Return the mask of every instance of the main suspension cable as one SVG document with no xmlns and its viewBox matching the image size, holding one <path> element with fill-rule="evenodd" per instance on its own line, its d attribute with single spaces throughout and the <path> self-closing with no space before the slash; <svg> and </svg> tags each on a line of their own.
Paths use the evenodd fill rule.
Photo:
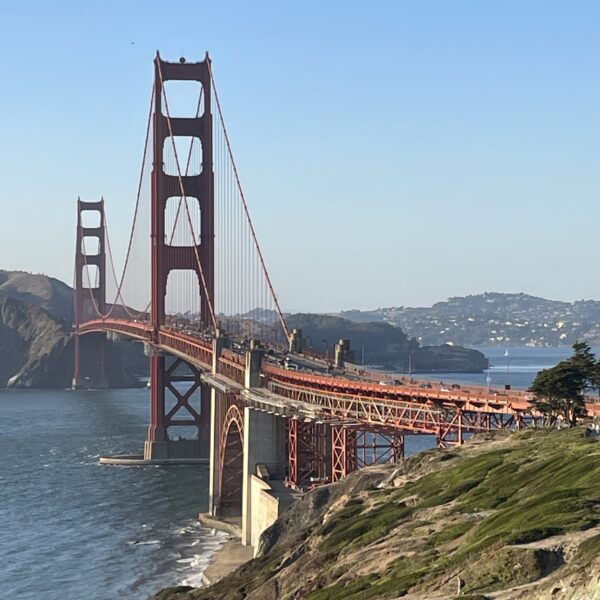
<svg viewBox="0 0 600 600">
<path fill-rule="evenodd" d="M 132 248 L 134 233 L 139 211 L 142 187 L 145 168 L 150 130 L 152 113 L 154 102 L 154 85 L 151 91 L 150 105 L 147 122 L 143 155 L 136 197 L 134 212 L 125 261 L 120 281 L 117 283 L 116 271 L 112 254 L 106 217 L 104 213 L 104 226 L 106 238 L 106 243 L 110 262 L 113 272 L 113 277 L 117 286 L 117 290 L 115 296 L 115 300 L 111 305 L 110 309 L 106 313 L 102 313 L 99 308 L 91 288 L 88 288 L 92 302 L 98 316 L 102 319 L 106 319 L 112 314 L 117 300 L 121 299 L 125 311 L 133 318 L 137 318 L 137 316 L 131 313 L 122 295 L 122 290 L 129 261 Z M 87 261 L 87 253 L 85 247 L 85 237 L 82 235 L 82 247 L 88 280 L 90 284 L 89 271 L 89 265 Z M 150 305 L 149 304 L 141 314 L 145 314 Z"/>
</svg>

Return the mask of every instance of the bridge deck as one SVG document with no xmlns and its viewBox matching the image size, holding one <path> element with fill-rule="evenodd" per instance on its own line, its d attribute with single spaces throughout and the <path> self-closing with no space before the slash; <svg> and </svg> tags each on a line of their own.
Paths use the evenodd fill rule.
<svg viewBox="0 0 600 600">
<path fill-rule="evenodd" d="M 327 372 L 327 362 L 301 355 L 298 359 L 307 370 L 292 371 L 265 361 L 261 364 L 261 376 L 264 387 L 243 394 L 249 404 L 262 409 L 279 411 L 282 415 L 291 414 L 313 419 L 329 419 L 342 422 L 366 422 L 380 426 L 399 427 L 399 421 L 408 418 L 411 424 L 410 429 L 431 431 L 433 421 L 440 423 L 440 416 L 444 411 L 489 414 L 505 417 L 522 417 L 533 413 L 531 394 L 524 391 L 461 385 L 459 389 L 449 389 L 440 383 L 410 380 L 386 380 L 386 375 L 358 370 Z M 117 319 L 90 320 L 81 325 L 76 333 L 80 335 L 91 332 L 112 332 L 133 340 L 146 342 L 161 351 L 175 355 L 191 363 L 201 370 L 204 382 L 225 393 L 241 391 L 244 387 L 245 356 L 225 349 L 218 361 L 218 372 L 213 374 L 213 344 L 211 340 L 163 326 L 157 336 L 149 326 L 142 322 L 134 322 Z M 586 405 L 589 416 L 600 417 L 600 404 L 593 398 L 587 398 Z"/>
</svg>

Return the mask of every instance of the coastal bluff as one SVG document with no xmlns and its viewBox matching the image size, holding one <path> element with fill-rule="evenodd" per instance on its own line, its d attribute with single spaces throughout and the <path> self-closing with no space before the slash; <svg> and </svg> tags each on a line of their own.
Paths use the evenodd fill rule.
<svg viewBox="0 0 600 600">
<path fill-rule="evenodd" d="M 194 589 L 183 587 L 164 589 L 155 596 L 156 600 L 276 600 L 290 598 L 314 600 L 355 600 L 402 597 L 411 600 L 446 600 L 455 598 L 484 600 L 600 598 L 600 444 L 581 428 L 562 430 L 529 430 L 476 436 L 459 449 L 423 451 L 398 465 L 373 466 L 357 472 L 340 482 L 308 492 L 262 534 L 259 555 L 211 587 Z"/>
<path fill-rule="evenodd" d="M 32 274 L 19 271 L 0 271 L 0 387 L 31 388 L 65 388 L 71 386 L 74 355 L 72 331 L 72 317 L 73 293 L 71 288 L 59 280 L 40 274 Z M 110 342 L 107 357 L 107 374 L 110 387 L 132 387 L 140 385 L 140 378 L 148 375 L 148 362 L 140 344 Z"/>
</svg>

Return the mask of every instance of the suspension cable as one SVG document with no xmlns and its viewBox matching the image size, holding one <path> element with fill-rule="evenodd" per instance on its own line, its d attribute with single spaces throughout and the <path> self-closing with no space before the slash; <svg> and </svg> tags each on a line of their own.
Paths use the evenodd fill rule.
<svg viewBox="0 0 600 600">
<path fill-rule="evenodd" d="M 92 292 L 92 288 L 88 288 L 94 308 L 98 316 L 102 319 L 108 318 L 112 313 L 114 309 L 116 301 L 120 298 L 125 310 L 132 318 L 137 318 L 129 311 L 122 294 L 122 287 L 124 283 L 125 276 L 131 253 L 134 233 L 139 211 L 140 202 L 149 138 L 154 97 L 154 85 L 151 92 L 151 97 L 146 129 L 144 148 L 135 204 L 134 213 L 127 250 L 126 257 L 120 281 L 117 286 L 117 290 L 115 295 L 115 299 L 107 313 L 102 313 L 99 308 L 95 298 Z M 106 217 L 104 213 L 104 227 L 105 231 L 107 248 L 115 282 L 117 285 L 116 271 L 112 255 Z M 82 236 L 82 242 L 84 259 L 89 284 L 89 265 L 87 261 L 87 253 L 85 247 L 85 236 Z M 142 314 L 147 312 L 147 307 Z"/>
<path fill-rule="evenodd" d="M 240 194 L 244 210 L 258 254 L 264 274 L 276 307 L 279 319 L 285 334 L 288 340 L 290 339 L 290 333 L 288 328 L 270 278 L 258 239 L 251 219 L 235 161 L 225 123 L 210 61 L 207 61 L 211 81 L 214 92 L 217 107 L 220 121 L 229 157 L 231 161 L 234 174 L 238 190 Z"/>
</svg>

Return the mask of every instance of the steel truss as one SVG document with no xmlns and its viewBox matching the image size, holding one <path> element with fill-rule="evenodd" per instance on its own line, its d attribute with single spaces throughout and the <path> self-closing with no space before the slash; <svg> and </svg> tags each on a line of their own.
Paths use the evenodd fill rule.
<svg viewBox="0 0 600 600">
<path fill-rule="evenodd" d="M 288 456 L 288 482 L 291 486 L 301 488 L 309 487 L 330 481 L 330 475 L 329 460 L 330 454 L 328 446 L 329 427 L 322 423 L 317 423 L 313 421 L 305 422 L 299 419 L 292 418 L 287 420 L 288 432 L 287 452 Z"/>
<path fill-rule="evenodd" d="M 433 403 L 409 402 L 355 395 L 334 393 L 280 382 L 271 377 L 267 384 L 269 390 L 276 394 L 297 401 L 320 407 L 323 418 L 340 419 L 350 424 L 367 426 L 380 431 L 389 430 L 405 433 L 434 435 L 440 448 L 464 442 L 464 434 L 507 429 L 511 430 L 536 425 L 540 418 L 527 413 L 515 412 L 509 414 L 467 410 Z M 341 444 L 341 440 L 336 441 Z"/>
</svg>

